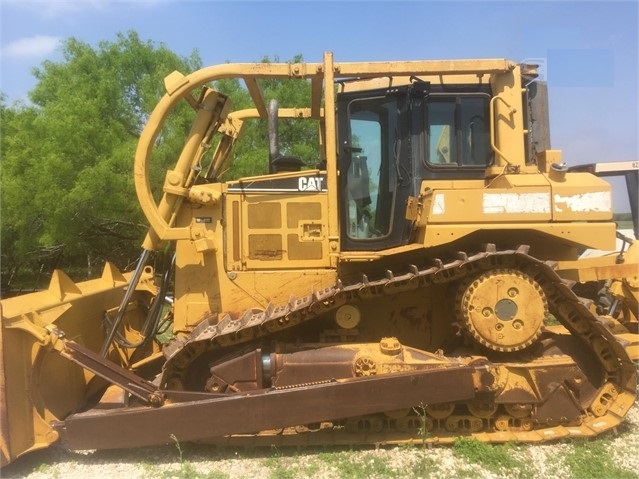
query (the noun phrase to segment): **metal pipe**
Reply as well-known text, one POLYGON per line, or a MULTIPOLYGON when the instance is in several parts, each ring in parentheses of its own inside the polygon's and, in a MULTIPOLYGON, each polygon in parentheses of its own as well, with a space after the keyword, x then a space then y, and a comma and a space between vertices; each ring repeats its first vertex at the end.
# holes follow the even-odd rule
POLYGON ((141 254, 134 272, 128 285, 123 298, 121 302, 114 321, 100 352, 101 356, 106 357, 110 346, 113 341, 117 330, 123 318, 126 308, 137 285, 150 254, 150 250, 144 249, 141 254))
POLYGON ((269 173, 274 173, 275 169, 273 163, 280 155, 279 149, 278 126, 278 103, 276 99, 272 99, 270 102, 268 112, 268 127, 269 149, 269 173))

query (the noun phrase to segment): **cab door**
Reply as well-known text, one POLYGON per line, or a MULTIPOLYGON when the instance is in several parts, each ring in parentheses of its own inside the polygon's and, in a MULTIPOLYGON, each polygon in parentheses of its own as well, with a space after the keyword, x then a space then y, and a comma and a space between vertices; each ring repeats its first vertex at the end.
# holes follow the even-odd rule
POLYGON ((407 243, 410 235, 411 225, 406 219, 406 203, 412 191, 412 170, 408 140, 408 89, 394 89, 340 94, 338 98, 340 197, 341 246, 344 251, 362 250, 369 251, 386 249, 407 243))

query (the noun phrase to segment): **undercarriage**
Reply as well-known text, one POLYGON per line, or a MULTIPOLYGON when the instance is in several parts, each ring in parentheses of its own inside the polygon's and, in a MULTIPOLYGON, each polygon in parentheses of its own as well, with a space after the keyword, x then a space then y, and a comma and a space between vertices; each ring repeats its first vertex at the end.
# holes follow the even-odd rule
MULTIPOLYGON (((160 374, 146 383, 147 393, 130 396, 113 387, 91 410, 74 414, 54 426, 71 448, 117 448, 168 443, 171 435, 181 441, 202 440, 225 444, 269 445, 304 444, 390 444, 424 442, 445 443, 465 434, 490 442, 539 442, 565 437, 589 437, 617 426, 635 399, 636 368, 607 325, 588 308, 554 272, 551 265, 530 258, 525 247, 501 252, 489 246, 485 252, 426 267, 408 265, 406 271, 336 286, 264 311, 251 310, 236 318, 228 317, 216 324, 205 320, 188 338, 177 340, 165 349, 166 362, 160 374), (409 297, 424 295, 436 284, 457 291, 452 305, 459 311, 450 326, 454 333, 446 348, 427 352, 399 341, 390 330, 376 342, 357 343, 358 331, 376 319, 364 317, 351 329, 313 329, 312 323, 324 324, 341 308, 379 300, 402 303, 409 297), (472 316, 478 311, 503 336, 490 335, 488 327, 472 316), (481 289, 492 282, 493 292, 482 296, 481 289), (548 311, 557 323, 548 325, 548 311), (505 274, 513 276, 499 288, 505 274)), ((118 382, 113 373, 105 376, 121 388, 132 390, 130 378, 118 382)), ((423 326, 416 322, 412 327, 416 337, 423 326)))

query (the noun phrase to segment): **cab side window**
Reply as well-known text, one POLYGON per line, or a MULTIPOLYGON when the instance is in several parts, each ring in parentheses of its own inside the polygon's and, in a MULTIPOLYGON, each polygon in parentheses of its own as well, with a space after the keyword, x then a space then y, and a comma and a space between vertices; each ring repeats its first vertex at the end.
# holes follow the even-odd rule
POLYGON ((347 193, 348 203, 347 216, 348 226, 347 233, 350 239, 377 239, 385 237, 391 232, 396 190, 397 132, 397 103, 394 97, 379 97, 352 100, 348 105, 349 123, 350 164, 347 171, 347 193))
POLYGON ((492 163, 492 153, 490 145, 489 114, 488 110, 490 97, 486 95, 432 95, 427 102, 425 111, 427 151, 428 155, 426 162, 432 166, 447 167, 486 167, 492 163))

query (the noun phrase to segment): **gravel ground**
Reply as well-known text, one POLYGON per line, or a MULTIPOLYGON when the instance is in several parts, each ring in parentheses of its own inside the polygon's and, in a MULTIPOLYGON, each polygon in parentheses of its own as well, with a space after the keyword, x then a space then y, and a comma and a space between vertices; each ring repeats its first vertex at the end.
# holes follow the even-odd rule
MULTIPOLYGON (((510 478, 518 477, 525 478, 566 479, 574 477, 564 458, 568 457, 575 446, 569 441, 548 444, 517 446, 507 452, 518 465, 496 472, 494 467, 464 459, 451 447, 436 447, 429 449, 418 447, 398 447, 350 451, 333 449, 311 450, 274 450, 239 451, 192 444, 181 445, 181 452, 176 445, 115 451, 67 451, 60 447, 53 447, 21 458, 0 472, 0 477, 34 479, 57 478, 72 479, 125 477, 129 479, 164 478, 230 478, 234 479, 253 478, 301 478, 328 479, 368 477, 402 477, 455 478, 462 477, 483 479, 510 478)), ((636 403, 616 433, 608 433, 598 440, 605 441, 605 448, 615 466, 629 472, 625 477, 639 477, 639 403, 636 403)))

